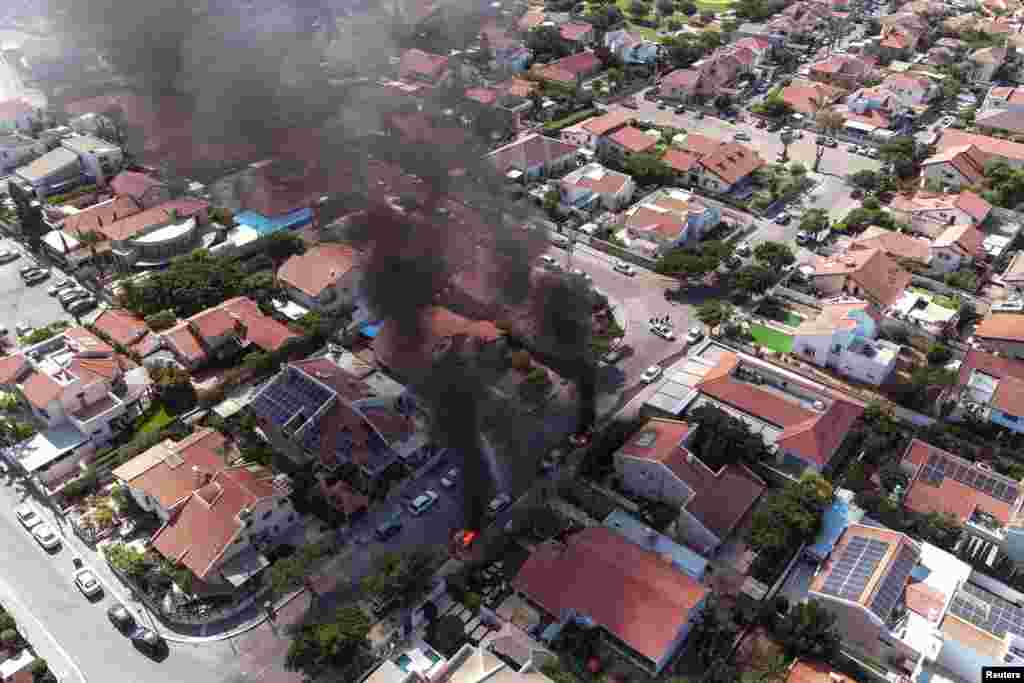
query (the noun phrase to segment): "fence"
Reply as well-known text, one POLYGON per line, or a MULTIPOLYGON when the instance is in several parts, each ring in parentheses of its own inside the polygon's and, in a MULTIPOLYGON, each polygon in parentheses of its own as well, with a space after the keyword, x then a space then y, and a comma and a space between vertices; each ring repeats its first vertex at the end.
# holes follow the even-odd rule
POLYGON ((816 308, 820 308, 821 304, 817 298, 788 288, 778 284, 772 291, 772 295, 778 297, 786 298, 798 303, 816 308))

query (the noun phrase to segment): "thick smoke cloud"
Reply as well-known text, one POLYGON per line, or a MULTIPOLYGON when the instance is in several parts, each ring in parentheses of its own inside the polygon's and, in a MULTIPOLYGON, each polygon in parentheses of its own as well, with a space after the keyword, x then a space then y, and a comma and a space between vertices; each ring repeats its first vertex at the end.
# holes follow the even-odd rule
MULTIPOLYGON (((503 200, 502 182, 481 159, 482 145, 467 135, 435 138, 430 130, 416 145, 393 136, 367 135, 384 129, 392 101, 332 86, 332 77, 382 74, 399 50, 400 35, 410 35, 394 4, 337 21, 331 9, 317 0, 282 0, 239 3, 234 0, 208 0, 199 6, 185 0, 51 0, 50 15, 65 43, 98 51, 136 94, 151 103, 150 131, 125 126, 134 139, 145 133, 147 150, 168 169, 184 175, 231 157, 283 159, 268 175, 271 183, 300 203, 321 193, 364 192, 366 209, 352 236, 367 256, 363 271, 365 293, 375 313, 396 323, 410 346, 422 345, 429 337, 422 328, 423 311, 444 299, 457 275, 476 270, 499 306, 522 307, 529 301, 541 332, 574 369, 584 426, 593 422, 593 371, 588 362, 590 299, 580 283, 546 279, 534 284, 531 267, 547 244, 538 233, 512 227, 526 218, 523 208, 503 200), (391 163, 417 176, 421 182, 408 196, 386 197, 392 189, 370 186, 368 165, 377 162, 391 163), (450 206, 448 194, 459 196, 471 208, 450 206), (172 131, 164 145, 153 143, 150 137, 172 131)), ((480 433, 481 398, 486 392, 485 381, 469 350, 456 345, 413 380, 434 413, 437 440, 462 452, 467 482, 467 519, 472 527, 482 521, 484 493, 491 489, 480 433)), ((434 23, 428 31, 466 33, 452 38, 461 41, 475 34, 477 7, 449 8, 449 23, 434 23)), ((232 194, 244 192, 246 179, 228 185, 232 194)))

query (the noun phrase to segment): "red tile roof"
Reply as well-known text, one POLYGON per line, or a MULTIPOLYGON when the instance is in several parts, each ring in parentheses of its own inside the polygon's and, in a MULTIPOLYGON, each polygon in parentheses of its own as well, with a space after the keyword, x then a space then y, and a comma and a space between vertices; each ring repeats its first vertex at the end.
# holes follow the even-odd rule
POLYGON ((705 170, 721 179, 728 185, 733 185, 765 165, 765 162, 754 149, 737 143, 721 143, 714 152, 700 159, 700 164, 705 170))
POLYGON ((958 386, 965 387, 976 370, 999 381, 991 401, 992 406, 1011 415, 1024 415, 1024 362, 971 349, 962 362, 958 377, 958 386))
POLYGON ((549 543, 539 546, 526 561, 512 582, 512 586, 558 619, 568 609, 584 614, 635 651, 654 661, 662 660, 674 645, 680 630, 706 598, 709 590, 656 555, 631 542, 612 530, 602 527, 591 527, 569 537, 564 545, 549 543))
POLYGON ((1017 342, 1024 342, 1024 315, 1009 313, 994 313, 980 323, 975 330, 975 336, 979 338, 1017 342))
POLYGON ((584 51, 555 61, 545 65, 534 65, 533 72, 542 79, 555 81, 564 83, 575 84, 577 78, 584 78, 599 71, 602 65, 599 59, 591 51, 584 51))
POLYGON ((139 341, 129 347, 132 352, 136 353, 139 357, 144 358, 160 349, 161 347, 161 339, 160 335, 154 334, 148 334, 139 341))
POLYGON ((1024 161, 1024 144, 954 129, 946 128, 936 144, 938 154, 952 147, 962 147, 973 145, 986 154, 1010 160, 1024 161))
POLYGON ((238 513, 245 509, 251 509, 261 500, 284 493, 275 490, 271 479, 242 468, 234 468, 218 472, 208 485, 192 493, 172 519, 155 534, 152 540, 153 547, 171 562, 179 562, 189 569, 200 579, 211 577, 216 564, 240 531, 238 513))
POLYGON ((160 188, 165 186, 160 181, 150 176, 143 173, 128 171, 122 171, 115 176, 110 185, 115 194, 127 196, 137 199, 141 199, 145 194, 154 188, 160 188))
POLYGON ((911 280, 911 274, 901 267, 881 250, 857 247, 838 254, 826 257, 818 256, 813 261, 814 277, 844 275, 858 287, 866 295, 883 306, 890 306, 901 296, 911 280))
POLYGON ((113 199, 95 205, 63 219, 62 226, 65 232, 74 235, 96 232, 102 234, 102 228, 110 225, 123 218, 140 213, 141 209, 131 197, 119 196, 113 199))
POLYGON ((20 385, 21 390, 25 397, 31 404, 40 409, 46 409, 51 402, 59 398, 63 390, 62 386, 44 372, 33 371, 24 378, 20 385))
POLYGON ((695 86, 701 77, 701 72, 696 69, 688 68, 686 69, 678 69, 671 72, 662 78, 661 83, 662 87, 689 89, 695 86))
MULTIPOLYGON (((1010 522, 1016 509, 1016 503, 1008 503, 958 481, 953 476, 944 476, 937 485, 921 478, 923 467, 933 455, 945 460, 948 466, 961 466, 967 468, 976 468, 975 464, 958 457, 948 452, 914 438, 904 454, 904 461, 915 465, 915 471, 903 501, 904 507, 919 513, 939 512, 953 514, 962 523, 970 519, 974 512, 979 509, 992 515, 1004 525, 1010 522)), ((986 475, 1005 485, 1019 486, 1019 482, 990 471, 985 471, 986 475)))
POLYGON ((947 596, 941 591, 922 582, 912 582, 908 584, 905 593, 905 599, 907 608, 934 623, 938 623, 945 605, 947 596))
POLYGON ((582 123, 581 126, 594 135, 601 136, 605 135, 609 132, 622 127, 635 118, 635 115, 630 112, 620 111, 613 111, 600 116, 594 117, 582 123))
POLYGON ((593 28, 590 24, 582 23, 568 22, 559 26, 559 33, 562 38, 567 41, 574 42, 582 40, 587 36, 593 34, 593 28))
POLYGON ((0 384, 11 384, 23 373, 27 365, 27 360, 23 354, 18 353, 0 357, 0 384))
POLYGON ((854 683, 855 679, 836 671, 826 664, 821 662, 810 660, 796 660, 792 664, 784 683, 854 683))
POLYGON ((202 362, 206 359, 207 354, 190 327, 187 321, 183 321, 171 328, 160 333, 160 336, 166 344, 189 363, 193 364, 202 362))
POLYGON ((374 352, 382 362, 397 371, 415 369, 430 361, 429 356, 435 348, 458 337, 463 337, 486 344, 499 339, 503 334, 492 322, 471 320, 442 307, 433 307, 423 312, 421 317, 422 339, 409 340, 403 337, 397 325, 390 320, 383 323, 373 344, 374 352))
POLYGON ((330 359, 320 357, 291 362, 291 366, 331 388, 342 398, 348 401, 357 401, 371 396, 375 393, 368 384, 343 369, 330 359))
POLYGON ((149 330, 144 321, 132 312, 125 309, 105 309, 93 322, 94 327, 115 342, 124 346, 129 346, 137 342, 145 336, 149 330))
POLYGON ((189 319, 189 323, 196 334, 201 338, 207 340, 212 340, 238 332, 238 322, 232 315, 222 308, 211 308, 196 314, 189 319))
POLYGON ((285 325, 270 317, 263 314, 255 301, 243 296, 226 301, 221 306, 244 324, 246 328, 246 339, 264 351, 276 351, 288 340, 300 336, 293 332, 285 325))
POLYGON ((222 451, 226 443, 225 437, 215 430, 205 428, 191 434, 179 442, 168 439, 143 452, 114 470, 113 475, 133 488, 157 500, 164 509, 169 510, 201 486, 202 482, 199 478, 202 473, 213 475, 226 467, 226 459, 222 451), (199 468, 199 474, 192 468, 199 468))
POLYGON ((645 205, 638 207, 627 216, 626 225, 632 232, 654 234, 665 240, 676 240, 685 227, 686 221, 676 213, 668 211, 659 211, 645 205))
POLYGON ((341 277, 357 266, 359 255, 357 251, 347 245, 339 243, 330 243, 312 247, 303 254, 290 257, 281 267, 278 272, 278 280, 312 297, 317 297, 328 287, 332 285, 341 277))
POLYGON ((523 171, 542 165, 553 163, 578 152, 579 147, 556 139, 537 134, 530 134, 498 149, 488 155, 489 159, 499 173, 506 173, 514 168, 523 171))
POLYGON ((694 167, 698 166, 699 156, 679 149, 671 148, 662 156, 662 161, 667 164, 675 171, 681 173, 689 173, 694 167))
POLYGON ((406 78, 412 76, 429 81, 436 82, 442 78, 448 67, 449 61, 447 57, 417 49, 408 49, 401 55, 399 67, 399 78, 406 78))
POLYGON ((651 419, 619 450, 620 455, 662 463, 694 493, 684 506, 706 528, 724 541, 765 490, 767 483, 743 465, 729 465, 714 472, 688 451, 681 443, 692 431, 687 423, 675 420, 651 419))
POLYGON ((782 428, 782 432, 776 442, 780 448, 793 452, 808 462, 822 466, 827 465, 853 425, 863 412, 863 407, 844 400, 826 391, 817 392, 828 405, 824 412, 812 411, 768 389, 735 379, 732 374, 741 361, 735 353, 723 353, 718 363, 697 386, 702 393, 757 418, 782 428))
POLYGON ((855 239, 855 243, 869 249, 880 249, 889 256, 926 263, 930 260, 930 245, 929 241, 875 226, 870 226, 862 235, 855 239))
POLYGON ((657 137, 647 135, 639 129, 631 126, 626 126, 614 132, 609 138, 618 145, 633 153, 641 153, 646 151, 658 144, 659 140, 657 137))
POLYGON ((124 218, 120 218, 113 223, 97 227, 96 230, 112 241, 127 240, 153 226, 158 226, 172 222, 172 211, 177 218, 173 220, 183 221, 194 216, 205 214, 209 207, 209 203, 201 200, 185 199, 177 199, 166 202, 147 210, 132 214, 124 218))
POLYGON ((75 351, 82 353, 108 354, 113 352, 113 348, 89 330, 84 327, 74 327, 66 329, 63 333, 63 337, 75 351))
POLYGON ((472 88, 465 91, 465 96, 468 98, 485 105, 491 105, 498 99, 499 94, 495 89, 485 88, 472 88))
POLYGON ((796 112, 806 115, 814 115, 822 108, 834 103, 844 92, 840 89, 824 84, 805 81, 793 81, 790 85, 785 87, 781 92, 782 99, 790 105, 796 112))
POLYGON ((983 246, 984 236, 978 228, 968 224, 952 225, 941 233, 933 242, 934 247, 957 247, 965 257, 972 258, 979 254, 983 246))

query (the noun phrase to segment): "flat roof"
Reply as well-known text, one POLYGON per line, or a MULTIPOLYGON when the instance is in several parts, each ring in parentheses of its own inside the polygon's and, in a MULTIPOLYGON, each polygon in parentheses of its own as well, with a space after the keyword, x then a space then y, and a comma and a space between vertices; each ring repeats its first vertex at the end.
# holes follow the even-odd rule
POLYGON ((27 471, 31 473, 44 467, 87 441, 88 437, 69 422, 37 434, 24 442, 7 448, 4 452, 11 460, 17 462, 27 471))

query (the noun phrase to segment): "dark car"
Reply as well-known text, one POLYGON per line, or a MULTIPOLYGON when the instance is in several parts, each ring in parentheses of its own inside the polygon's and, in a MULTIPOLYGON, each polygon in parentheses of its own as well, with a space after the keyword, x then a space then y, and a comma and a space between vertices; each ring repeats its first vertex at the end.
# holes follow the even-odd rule
POLYGON ((132 633, 135 628, 135 620, 131 613, 120 603, 115 603, 108 608, 107 613, 108 618, 115 627, 123 633, 128 634, 132 633))
POLYGON ((401 531, 402 527, 400 520, 396 519, 391 519, 378 526, 374 532, 376 537, 380 541, 385 541, 396 535, 401 531))
POLYGON ((167 650, 167 645, 163 638, 153 630, 145 627, 139 627, 130 637, 133 644, 136 648, 151 657, 158 658, 166 654, 167 650))

